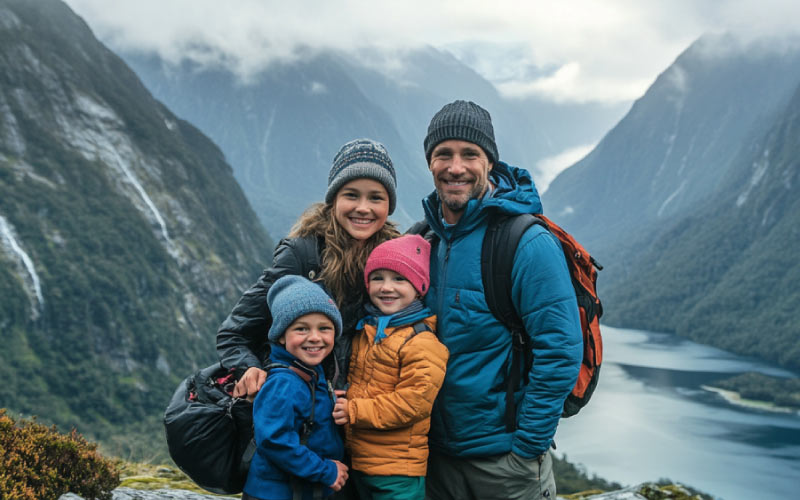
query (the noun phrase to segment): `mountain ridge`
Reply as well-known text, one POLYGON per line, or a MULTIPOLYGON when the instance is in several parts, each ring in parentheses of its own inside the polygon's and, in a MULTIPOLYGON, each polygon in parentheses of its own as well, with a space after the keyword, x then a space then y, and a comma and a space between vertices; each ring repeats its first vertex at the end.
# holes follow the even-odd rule
POLYGON ((219 323, 241 292, 257 277, 273 246, 244 197, 219 149, 197 130, 154 99, 124 62, 96 40, 87 25, 59 0, 0 0, 0 229, 0 334, 4 347, 0 356, 0 404, 19 414, 37 414, 48 422, 67 428, 73 426, 123 455, 162 449, 159 416, 175 385, 189 373, 215 360, 214 337, 219 323))
POLYGON ((789 250, 795 243, 800 207, 788 200, 798 169, 791 159, 798 149, 797 141, 788 130, 794 130, 800 80, 800 48, 791 42, 778 50, 766 51, 759 45, 737 45, 730 36, 703 37, 678 57, 623 119, 586 158, 561 174, 542 198, 550 216, 574 234, 606 268, 600 278, 600 293, 605 305, 604 321, 612 325, 673 333, 738 353, 757 356, 797 371, 800 343, 792 301, 800 300, 788 284, 796 277, 789 250))

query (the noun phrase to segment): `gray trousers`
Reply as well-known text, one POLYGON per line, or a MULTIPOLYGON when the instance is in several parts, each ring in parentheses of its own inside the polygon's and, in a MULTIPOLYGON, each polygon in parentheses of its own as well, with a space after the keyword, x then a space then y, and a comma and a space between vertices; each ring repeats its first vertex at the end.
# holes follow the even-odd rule
POLYGON ((538 458, 526 459, 512 452, 504 455, 472 458, 459 458, 438 454, 431 450, 429 459, 426 483, 426 500, 556 500, 556 488, 552 466, 552 459, 548 451, 538 458))

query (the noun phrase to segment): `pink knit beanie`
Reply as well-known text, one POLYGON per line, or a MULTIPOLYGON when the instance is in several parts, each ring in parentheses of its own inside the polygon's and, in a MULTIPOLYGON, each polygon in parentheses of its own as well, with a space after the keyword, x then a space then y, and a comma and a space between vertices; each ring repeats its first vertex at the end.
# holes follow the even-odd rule
POLYGON ((418 235, 406 235, 395 239, 387 241, 377 246, 369 255, 364 272, 365 284, 369 288, 369 276, 371 272, 380 269, 387 269, 396 272, 406 278, 423 297, 428 291, 430 280, 429 268, 430 252, 430 245, 425 239, 418 235))

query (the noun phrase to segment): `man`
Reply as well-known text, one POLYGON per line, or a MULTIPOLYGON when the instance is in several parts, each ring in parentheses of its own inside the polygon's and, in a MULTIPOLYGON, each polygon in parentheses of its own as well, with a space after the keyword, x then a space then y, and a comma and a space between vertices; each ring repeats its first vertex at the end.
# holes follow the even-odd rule
POLYGON ((427 499, 535 499, 556 497, 550 449, 565 399, 576 382, 582 357, 582 336, 575 295, 559 241, 540 225, 533 225, 523 236, 515 254, 512 272, 512 299, 530 337, 534 357, 532 368, 516 392, 516 429, 510 430, 505 423, 505 397, 512 356, 512 334, 490 313, 484 296, 480 265, 482 241, 487 228, 487 217, 492 210, 509 214, 542 213, 541 202, 528 171, 500 163, 489 112, 472 102, 456 101, 443 107, 432 119, 423 145, 436 190, 423 201, 427 222, 439 239, 431 254, 431 287, 426 303, 438 315, 438 335, 450 352, 445 381, 434 406, 429 441, 431 450, 427 480, 427 499))

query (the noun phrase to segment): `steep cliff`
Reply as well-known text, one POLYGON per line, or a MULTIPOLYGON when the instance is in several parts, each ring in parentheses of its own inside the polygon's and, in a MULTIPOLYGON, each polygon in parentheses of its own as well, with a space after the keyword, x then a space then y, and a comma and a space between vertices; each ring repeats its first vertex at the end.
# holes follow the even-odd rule
POLYGON ((220 320, 270 257, 272 245, 240 190, 220 150, 196 129, 180 119, 153 98, 123 61, 98 42, 83 21, 58 0, 0 0, 0 345, 0 406, 66 427, 73 426, 119 453, 151 453, 148 446, 161 440, 160 415, 177 381, 195 368, 215 360, 214 335, 220 320), (122 442, 115 442, 114 435, 127 435, 122 442))

